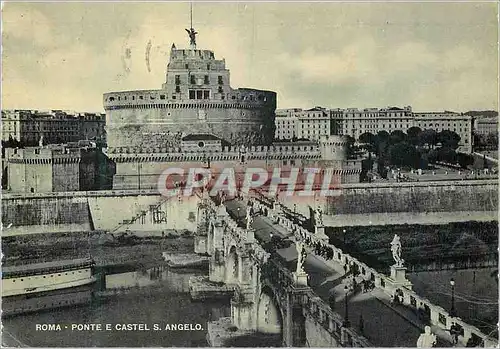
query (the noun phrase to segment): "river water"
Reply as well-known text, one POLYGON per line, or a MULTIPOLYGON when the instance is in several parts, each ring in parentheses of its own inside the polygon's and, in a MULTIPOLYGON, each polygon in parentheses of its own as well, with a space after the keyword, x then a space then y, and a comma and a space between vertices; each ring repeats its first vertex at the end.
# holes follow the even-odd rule
POLYGON ((158 267, 153 269, 110 275, 106 275, 106 284, 101 293, 107 293, 106 297, 98 297, 90 304, 77 307, 57 309, 3 319, 4 331, 4 341, 11 345, 22 344, 32 347, 159 347, 188 347, 207 346, 206 336, 207 322, 230 315, 229 301, 191 302, 189 294, 188 281, 191 276, 204 274, 200 272, 175 271, 167 268, 158 267), (37 326, 45 324, 60 325, 60 329, 50 330, 37 330, 37 326), (87 323, 87 328, 82 330, 72 329, 72 325, 83 325, 87 323), (127 326, 136 328, 127 330, 127 326), (117 294, 109 295, 114 290, 117 294))

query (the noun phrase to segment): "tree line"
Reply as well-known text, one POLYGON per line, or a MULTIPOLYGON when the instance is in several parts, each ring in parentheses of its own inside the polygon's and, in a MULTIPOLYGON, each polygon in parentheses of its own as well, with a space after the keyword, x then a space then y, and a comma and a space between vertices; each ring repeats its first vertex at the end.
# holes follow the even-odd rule
POLYGON ((486 135, 476 134, 477 133, 473 134, 474 141, 474 145, 477 150, 497 150, 499 145, 498 141, 498 133, 491 133, 486 135))
MULTIPOLYGON (((395 167, 419 169, 426 169, 431 164, 442 162, 453 164, 457 164, 464 169, 473 164, 474 160, 471 155, 462 153, 456 151, 459 145, 461 138, 457 133, 449 130, 445 130, 438 132, 432 129, 427 129, 423 130, 418 127, 410 127, 406 133, 400 130, 396 130, 391 133, 384 131, 380 131, 376 134, 366 132, 360 135, 358 141, 360 149, 368 152, 369 157, 363 161, 362 169, 365 174, 373 168, 374 161, 372 155, 376 157, 378 172, 383 178, 387 178, 387 167, 395 167)), ((348 145, 348 154, 350 155, 357 150, 354 144, 354 138, 349 136, 348 145)))

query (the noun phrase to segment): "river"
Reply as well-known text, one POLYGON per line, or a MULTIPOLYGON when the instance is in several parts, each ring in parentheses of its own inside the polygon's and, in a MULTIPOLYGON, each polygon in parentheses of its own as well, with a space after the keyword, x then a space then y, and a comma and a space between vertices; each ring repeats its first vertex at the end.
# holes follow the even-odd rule
POLYGON ((107 296, 99 296, 90 304, 77 307, 56 309, 3 319, 4 331, 3 343, 11 345, 23 345, 33 347, 198 347, 207 346, 206 336, 207 322, 230 315, 229 301, 191 302, 189 294, 188 283, 190 276, 203 274, 197 271, 177 271, 162 267, 152 269, 111 275, 106 275, 106 285, 101 289, 107 296), (53 330, 41 330, 40 325, 48 324, 61 325, 53 330), (87 324, 87 328, 80 330, 71 326, 87 324), (117 291, 117 294, 109 295, 110 291, 117 291), (125 329, 138 324, 135 329, 125 329), (181 325, 188 329, 180 330, 181 325))

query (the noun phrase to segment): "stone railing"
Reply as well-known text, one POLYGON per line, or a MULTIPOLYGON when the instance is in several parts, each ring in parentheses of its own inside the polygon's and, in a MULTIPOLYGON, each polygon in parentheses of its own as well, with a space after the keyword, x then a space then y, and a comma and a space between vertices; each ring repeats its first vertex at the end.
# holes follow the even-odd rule
POLYGON ((372 347, 371 343, 364 337, 351 328, 347 328, 343 326, 344 320, 341 315, 333 311, 327 303, 314 293, 312 289, 308 287, 302 287, 295 289, 293 285, 294 282, 292 272, 277 261, 271 257, 262 269, 262 276, 269 278, 272 282, 277 284, 279 290, 285 290, 292 293, 292 297, 301 305, 306 314, 312 318, 338 342, 343 346, 348 347, 372 347))
POLYGON ((420 296, 414 291, 404 287, 398 287, 394 286, 394 281, 389 277, 379 272, 346 253, 339 248, 326 242, 324 237, 319 237, 300 226, 281 216, 279 219, 280 224, 294 234, 297 239, 304 241, 311 247, 319 244, 333 251, 333 257, 330 261, 321 256, 317 256, 333 268, 338 267, 338 264, 351 266, 356 265, 361 275, 365 280, 370 279, 374 281, 375 286, 381 289, 387 294, 393 298, 397 289, 402 297, 401 304, 406 306, 416 311, 423 311, 429 318, 430 323, 445 330, 449 330, 453 323, 459 326, 463 329, 463 334, 458 339, 464 346, 473 335, 482 340, 484 347, 496 347, 499 341, 483 333, 476 327, 466 323, 461 318, 451 316, 447 310, 440 306, 433 304, 427 299, 420 296))
MULTIPOLYGON (((385 188, 417 188, 445 187, 449 186, 450 188, 464 186, 482 186, 489 185, 498 187, 498 181, 495 179, 482 179, 473 181, 439 181, 417 182, 406 183, 404 182, 394 183, 390 182, 384 183, 356 183, 342 184, 342 186, 338 191, 357 189, 370 191, 385 188)), ((77 197, 126 196, 149 195, 160 195, 156 187, 152 189, 109 190, 91 191, 47 192, 49 193, 16 193, 2 192, 2 200, 15 199, 20 198, 24 199, 35 198, 58 197, 77 197)))
POLYGON ((344 319, 337 313, 333 311, 327 303, 310 290, 302 294, 302 303, 304 311, 313 318, 333 337, 344 347, 372 347, 373 345, 363 336, 357 333, 354 329, 343 326, 344 319))
MULTIPOLYGON (((261 265, 265 263, 269 257, 269 253, 268 253, 259 245, 255 239, 255 235, 253 229, 245 229, 239 226, 238 222, 237 222, 228 214, 226 209, 226 215, 220 215, 219 217, 225 225, 226 230, 230 235, 233 240, 238 244, 240 248, 247 249, 250 253, 250 258, 254 261, 261 265)), ((212 199, 208 201, 212 210, 216 212, 219 207, 212 199)))
POLYGON ((475 152, 473 154, 480 157, 483 157, 492 162, 496 164, 498 164, 498 159, 496 159, 487 155, 481 153, 475 152))
MULTIPOLYGON (((256 240, 248 239, 249 234, 253 236, 253 231, 241 228, 235 220, 228 214, 220 216, 226 227, 226 232, 239 244, 245 245, 251 242, 250 258, 259 265, 261 266, 261 276, 268 279, 274 283, 278 283, 279 289, 289 291, 293 289, 294 280, 291 271, 280 264, 277 260, 270 258, 270 254, 264 250, 256 240)), ((368 347, 371 345, 366 338, 360 335, 351 328, 346 328, 342 326, 343 319, 340 315, 332 311, 330 307, 322 300, 309 288, 300 288, 299 292, 301 296, 300 303, 303 307, 303 309, 319 322, 323 328, 343 346, 352 347, 368 347)), ((210 199, 212 210, 217 207, 214 201, 210 199)), ((265 205, 258 203, 259 205, 265 205)))
POLYGON ((113 190, 91 191, 80 191, 58 192, 36 193, 2 193, 2 200, 15 199, 57 198, 70 197, 70 198, 77 197, 110 197, 127 196, 150 195, 160 195, 157 188, 153 189, 127 190, 113 190))

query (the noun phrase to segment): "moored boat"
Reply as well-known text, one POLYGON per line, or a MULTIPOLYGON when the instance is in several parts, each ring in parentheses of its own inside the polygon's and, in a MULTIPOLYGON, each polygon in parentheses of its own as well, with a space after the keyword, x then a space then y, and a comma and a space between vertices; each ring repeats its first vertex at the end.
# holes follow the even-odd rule
POLYGON ((91 301, 93 288, 96 279, 93 273, 95 263, 91 258, 67 260, 2 267, 2 311, 4 316, 74 305, 87 303, 91 301))

